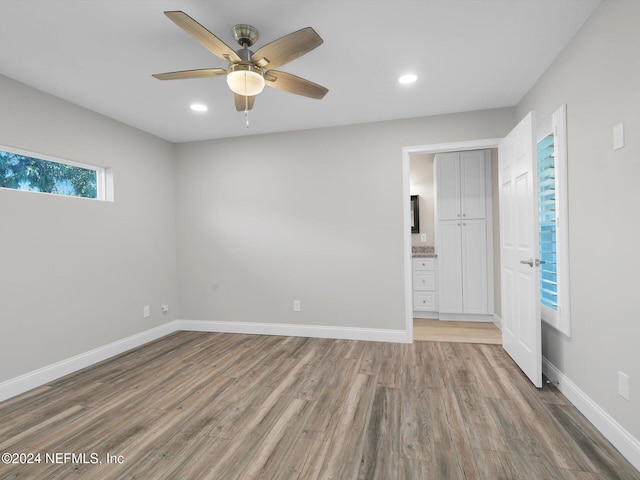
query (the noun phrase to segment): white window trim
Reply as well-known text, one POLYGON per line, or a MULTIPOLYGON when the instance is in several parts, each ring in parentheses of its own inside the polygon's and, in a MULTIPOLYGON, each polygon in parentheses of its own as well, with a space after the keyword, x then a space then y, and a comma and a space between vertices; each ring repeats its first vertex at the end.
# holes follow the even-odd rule
MULTIPOLYGON (((113 201, 113 177, 111 169, 60 158, 45 154, 30 151, 4 145, 0 145, 0 150, 19 155, 52 162, 81 168, 95 171, 97 175, 97 180, 96 191, 97 195, 95 199, 70 195, 62 195, 72 198, 78 198, 90 200, 113 201)), ((29 192, 32 193, 42 193, 52 195, 59 195, 46 192, 29 192)))
POLYGON ((569 262, 568 169, 567 118, 566 106, 564 104, 538 125, 538 136, 537 141, 539 141, 550 133, 554 134, 556 205, 556 247, 558 292, 558 311, 556 312, 542 305, 541 310, 543 320, 569 337, 571 336, 571 323, 569 262))

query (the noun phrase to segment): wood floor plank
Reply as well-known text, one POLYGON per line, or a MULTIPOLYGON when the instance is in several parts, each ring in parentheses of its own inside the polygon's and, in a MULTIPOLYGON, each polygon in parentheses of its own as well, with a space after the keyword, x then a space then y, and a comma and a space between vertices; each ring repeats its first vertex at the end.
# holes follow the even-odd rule
POLYGON ((554 416, 565 431, 572 437, 579 448, 589 459, 595 467, 596 471, 611 479, 640 480, 640 473, 625 459, 620 457, 619 452, 608 442, 593 441, 600 437, 599 433, 574 406, 550 405, 549 408, 554 412, 554 416))
POLYGON ((250 480, 257 479, 381 479, 580 480, 640 480, 640 474, 551 384, 536 390, 499 345, 427 342, 408 344, 198 332, 177 332, 1 403, 0 401, 0 452, 97 452, 104 461, 106 454, 122 455, 123 463, 86 464, 74 462, 0 465, 0 479, 57 480, 94 478, 101 480, 146 479, 250 480))
POLYGON ((286 407, 273 426, 265 436, 242 472, 240 476, 247 478, 272 478, 274 472, 280 464, 282 460, 286 459, 285 455, 299 434, 301 425, 303 425, 310 409, 308 409, 308 401, 297 398, 293 398, 286 407), (273 455, 279 450, 279 455, 273 455))
POLYGON ((375 378, 361 374, 356 374, 351 384, 344 386, 344 400, 339 402, 338 410, 333 414, 326 431, 334 432, 329 436, 324 436, 318 463, 313 458, 310 465, 304 468, 302 478, 356 478, 363 452, 364 444, 364 434, 370 414, 371 406, 377 384, 375 378))
POLYGON ((402 384, 403 372, 402 365, 404 365, 404 350, 402 344, 390 344, 382 344, 382 362, 379 374, 378 375, 378 385, 394 388, 400 388, 402 384))
POLYGON ((423 372, 423 379, 427 387, 432 388, 449 388, 452 384, 452 378, 439 343, 433 342, 416 342, 412 345, 419 353, 421 371, 423 372))
POLYGON ((594 473, 587 472, 583 472, 571 470, 561 470, 564 476, 565 480, 605 480, 608 478, 603 475, 594 473))
POLYGON ((476 377, 476 374, 466 355, 466 351, 463 344, 451 343, 440 343, 439 345, 445 360, 446 365, 450 375, 451 379, 455 385, 455 391, 462 390, 471 392, 477 395, 484 395, 484 390, 481 384, 482 380, 476 377))
POLYGON ((331 368, 327 368, 328 375, 325 378, 325 384, 318 398, 312 404, 312 408, 315 414, 306 422, 303 434, 307 437, 313 438, 317 438, 325 432, 335 413, 339 408, 340 403, 346 400, 346 396, 342 396, 341 392, 347 392, 347 387, 355 378, 359 362, 352 359, 345 359, 341 364, 339 369, 331 368))
POLYGON ((374 397, 371 412, 365 435, 363 454, 358 475, 358 480, 392 480, 397 479, 399 473, 401 408, 401 390, 384 387, 377 387, 374 397))
POLYGON ((433 462, 422 461, 400 457, 398 480, 429 480, 438 478, 434 472, 434 466, 433 462))
POLYGON ((507 452, 508 450, 505 440, 496 424, 489 408, 486 402, 486 398, 464 390, 460 390, 456 392, 456 397, 471 446, 475 449, 482 449, 497 452, 507 452))
POLYGON ((407 459, 419 460, 428 463, 433 462, 434 458, 434 429, 431 414, 431 407, 429 403, 428 395, 417 397, 412 396, 405 391, 402 397, 401 426, 400 434, 401 450, 401 455, 407 459))
MULTIPOLYGON (((450 418, 450 414, 446 398, 447 394, 445 390, 435 389, 431 389, 429 399, 431 407, 431 416, 433 428, 434 444, 434 452, 433 469, 435 474, 434 478, 445 478, 453 480, 466 479, 465 470, 465 464, 470 462, 464 459, 458 452, 456 446, 456 441, 451 432, 452 429, 456 429, 460 423, 460 419, 450 418)), ((462 455, 466 455, 465 451, 462 455)), ((473 465, 469 468, 473 469, 473 465)))
MULTIPOLYGON (((466 355, 466 360, 469 366, 474 373, 475 378, 477 379, 482 392, 482 396, 489 398, 504 398, 509 395, 500 382, 495 380, 495 372, 494 367, 479 346, 468 344, 462 345, 466 355)), ((501 349, 501 347, 488 346, 486 348, 501 349)))
POLYGON ((479 471, 480 478, 483 480, 513 480, 526 479, 527 477, 523 476, 523 472, 519 472, 510 453, 479 449, 474 449, 474 454, 479 471))
POLYGON ((407 390, 406 393, 409 397, 420 398, 426 398, 429 394, 430 382, 425 381, 426 373, 424 367, 413 365, 403 365, 403 372, 404 376, 403 381, 404 388, 407 390))
POLYGON ((534 478, 542 478, 550 480, 559 480, 563 477, 560 471, 547 456, 539 440, 529 427, 513 400, 487 399, 495 420, 501 430, 509 449, 509 453, 515 458, 520 466, 520 470, 530 475, 534 478))

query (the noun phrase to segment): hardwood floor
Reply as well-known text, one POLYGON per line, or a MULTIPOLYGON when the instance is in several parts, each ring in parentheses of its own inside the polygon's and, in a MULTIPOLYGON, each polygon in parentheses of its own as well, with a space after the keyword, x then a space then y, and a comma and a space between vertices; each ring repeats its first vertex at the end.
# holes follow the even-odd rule
POLYGON ((640 475, 552 385, 537 391, 497 345, 426 342, 400 344, 305 338, 186 332, 178 332, 0 404, 0 453, 41 453, 41 464, 0 464, 0 479, 217 479, 384 479, 524 479, 565 480, 640 479, 640 475))
POLYGON ((443 321, 436 319, 424 319, 414 318, 414 341, 431 341, 493 344, 502 345, 502 333, 493 323, 485 322, 449 321, 443 321))

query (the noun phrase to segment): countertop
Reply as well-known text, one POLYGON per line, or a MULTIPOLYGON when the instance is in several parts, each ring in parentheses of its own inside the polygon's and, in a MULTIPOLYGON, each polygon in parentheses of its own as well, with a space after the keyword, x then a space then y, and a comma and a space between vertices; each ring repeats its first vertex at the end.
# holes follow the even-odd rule
POLYGON ((412 246, 412 258, 433 258, 438 257, 433 246, 412 246))

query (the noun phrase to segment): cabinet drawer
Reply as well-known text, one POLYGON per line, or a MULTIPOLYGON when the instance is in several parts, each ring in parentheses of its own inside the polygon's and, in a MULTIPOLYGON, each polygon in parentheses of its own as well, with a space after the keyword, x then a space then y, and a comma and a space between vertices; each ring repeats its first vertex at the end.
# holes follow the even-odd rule
POLYGON ((413 272, 413 290, 427 290, 431 291, 435 290, 435 271, 419 270, 413 272))
POLYGON ((412 258, 412 270, 435 270, 435 258, 412 258))
POLYGON ((436 303, 435 292, 417 292, 413 294, 413 307, 414 311, 436 311, 436 303))

